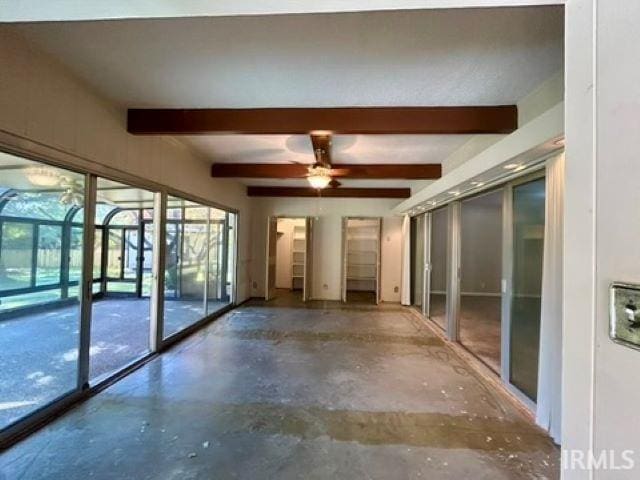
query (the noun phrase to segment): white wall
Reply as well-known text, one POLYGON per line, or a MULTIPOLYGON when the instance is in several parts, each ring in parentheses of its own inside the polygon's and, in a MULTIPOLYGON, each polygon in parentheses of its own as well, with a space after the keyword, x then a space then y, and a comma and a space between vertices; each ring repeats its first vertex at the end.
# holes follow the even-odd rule
POLYGON ((259 297, 264 295, 265 261, 267 221, 269 216, 317 216, 314 239, 313 299, 340 300, 341 266, 342 216, 358 216, 383 217, 382 260, 382 300, 388 302, 400 302, 401 236, 402 218, 391 215, 391 208, 399 202, 394 199, 351 199, 329 198, 320 199, 310 198, 257 198, 253 200, 252 249, 252 269, 251 280, 255 285, 251 292, 252 296, 259 297))
MULTIPOLYGON (((640 190, 637 180, 640 169, 640 24, 640 3, 636 0, 619 0, 615 2, 599 1, 596 20, 597 35, 596 54, 596 203, 595 207, 596 215, 596 307, 594 399, 594 450, 613 449, 620 451, 631 448, 635 450, 637 466, 634 472, 625 474, 626 478, 640 479, 640 387, 635 380, 640 378, 640 352, 613 343, 608 337, 609 312, 608 287, 614 280, 640 284, 640 190)), ((614 474, 604 474, 597 478, 613 478, 614 474)))
POLYGON ((638 213, 640 193, 637 183, 640 149, 640 67, 638 59, 640 4, 637 0, 598 1, 594 0, 570 0, 567 7, 566 132, 566 174, 564 318, 563 371, 563 448, 568 449, 591 450, 597 455, 604 450, 613 450, 619 465, 621 452, 627 449, 634 450, 635 469, 631 470, 598 469, 590 474, 581 470, 564 470, 565 479, 636 479, 640 477, 640 389, 637 384, 640 352, 615 344, 608 337, 608 287, 613 280, 640 283, 640 219, 638 213))
POLYGON ((65 67, 18 36, 0 28, 0 142, 8 146, 19 147, 60 161, 69 166, 88 167, 107 175, 144 179, 179 190, 239 211, 238 301, 248 297, 249 230, 250 226, 249 200, 246 196, 244 187, 234 181, 216 180, 210 177, 208 163, 171 137, 137 137, 126 133, 126 112, 97 95, 86 85, 69 73, 65 67))
MULTIPOLYGON (((539 85, 517 103, 518 113, 518 128, 522 127, 556 105, 562 102, 564 97, 564 69, 557 72, 539 85)), ((473 137, 450 155, 442 163, 442 171, 444 176, 499 141, 506 135, 477 135, 473 137)))

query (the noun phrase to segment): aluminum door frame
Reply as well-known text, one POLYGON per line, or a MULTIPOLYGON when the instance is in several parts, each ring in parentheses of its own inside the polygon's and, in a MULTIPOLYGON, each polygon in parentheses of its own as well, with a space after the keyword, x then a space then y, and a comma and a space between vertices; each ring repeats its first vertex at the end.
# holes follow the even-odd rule
POLYGON ((305 217, 305 253, 303 287, 303 301, 306 302, 312 299, 313 277, 313 244, 315 220, 313 217, 305 217))
POLYGON ((429 293, 430 289, 431 273, 431 251, 430 247, 431 241, 431 212, 426 212, 423 217, 423 272, 422 305, 421 312, 424 318, 429 318, 430 301, 430 297, 429 293))

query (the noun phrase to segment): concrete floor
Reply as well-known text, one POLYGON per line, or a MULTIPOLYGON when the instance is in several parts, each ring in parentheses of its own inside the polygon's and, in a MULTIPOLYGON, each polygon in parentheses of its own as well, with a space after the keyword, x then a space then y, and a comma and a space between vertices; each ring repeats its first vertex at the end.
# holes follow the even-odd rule
POLYGON ((193 479, 260 478, 403 479, 407 478, 464 479, 559 478, 559 452, 547 436, 526 418, 501 391, 495 391, 434 334, 410 309, 392 305, 371 306, 321 302, 303 304, 280 297, 271 302, 254 301, 230 313, 4 453, 0 458, 1 479, 193 479))
MULTIPOLYGON (((77 362, 79 335, 79 308, 77 304, 0 321, 0 415, 0 429, 37 408, 74 389, 77 382, 77 362)), ((95 379, 114 372, 148 352, 149 344, 149 299, 111 297, 95 301, 93 305, 90 358, 90 378, 95 379)), ((190 301, 168 300, 165 305, 165 331, 167 335, 178 331, 203 317, 202 301, 190 301)), ((218 302, 210 304, 209 310, 220 308, 225 304, 218 302)))

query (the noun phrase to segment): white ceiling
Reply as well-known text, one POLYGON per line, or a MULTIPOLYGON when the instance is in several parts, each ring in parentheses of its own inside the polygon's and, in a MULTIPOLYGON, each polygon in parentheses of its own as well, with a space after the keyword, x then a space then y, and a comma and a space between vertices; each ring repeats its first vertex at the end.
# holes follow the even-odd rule
MULTIPOLYGON (((440 163, 450 154, 471 138, 471 135, 335 135, 332 139, 332 160, 334 164, 346 163, 353 164, 411 164, 440 163)), ((213 162, 220 163, 314 163, 313 148, 308 135, 205 135, 179 137, 192 146, 213 162)))
POLYGON ((1 26, 16 29, 58 58, 108 97, 127 107, 281 107, 479 105, 513 104, 562 67, 563 21, 562 7, 512 8, 434 10, 264 16, 39 23, 1 26))
POLYGON ((325 0, 321 2, 314 0, 182 0, 178 1, 166 0, 156 0, 148 2, 125 0, 105 0, 60 1, 50 0, 46 2, 39 0, 0 0, 0 21, 14 22, 25 21, 48 21, 141 18, 207 17, 220 16, 274 14, 365 11, 384 10, 453 8, 511 6, 528 5, 548 5, 563 4, 566 0, 325 0))
MULTIPOLYGON (((563 67, 563 7, 520 7, 510 8, 430 10, 291 15, 70 22, 0 25, 17 31, 53 55, 101 93, 124 107, 223 108, 364 106, 494 105, 514 104, 563 67)), ((332 142, 334 163, 440 163, 471 137, 463 135, 337 135, 332 142)), ((314 162, 309 137, 296 135, 219 135, 179 137, 211 162, 265 163, 314 162)), ((370 186, 421 186, 426 183, 388 180, 370 186)), ((281 180, 245 181, 253 185, 287 185, 281 180)), ((365 186, 362 181, 344 181, 345 185, 365 186)), ((291 185, 305 184, 293 179, 291 185)))

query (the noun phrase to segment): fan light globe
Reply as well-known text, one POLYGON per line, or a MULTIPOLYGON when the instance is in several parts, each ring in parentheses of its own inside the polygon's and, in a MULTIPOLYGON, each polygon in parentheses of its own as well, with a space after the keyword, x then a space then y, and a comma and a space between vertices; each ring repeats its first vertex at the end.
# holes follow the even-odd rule
POLYGON ((323 189, 327 187, 331 181, 331 177, 329 174, 330 170, 326 168, 322 167, 314 167, 310 169, 307 179, 312 188, 317 189, 323 189))
POLYGON ((308 177, 308 180, 313 189, 323 189, 327 187, 331 180, 331 178, 327 176, 323 175, 313 175, 308 177))

